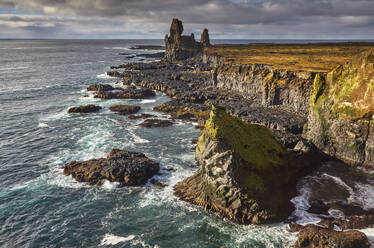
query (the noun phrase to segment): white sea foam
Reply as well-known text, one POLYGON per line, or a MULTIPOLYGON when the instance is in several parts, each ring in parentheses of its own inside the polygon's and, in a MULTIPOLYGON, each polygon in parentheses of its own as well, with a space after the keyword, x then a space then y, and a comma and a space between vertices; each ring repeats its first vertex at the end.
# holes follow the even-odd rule
POLYGON ((103 184, 102 185, 103 188, 106 189, 107 189, 111 190, 119 187, 119 183, 117 182, 111 182, 107 180, 104 180, 103 184))
POLYGON ((153 103, 157 101, 156 99, 144 99, 146 100, 142 100, 140 103, 144 104, 147 103, 153 103))
POLYGON ((0 68, 0 71, 6 71, 17 70, 26 69, 30 67, 9 67, 7 68, 0 68))
POLYGON ((102 79, 110 79, 115 78, 108 75, 106 74, 108 73, 102 73, 104 74, 100 74, 96 76, 97 78, 102 79))
POLYGON ((354 185, 355 189, 353 196, 351 197, 353 202, 360 204, 364 209, 369 210, 374 208, 374 187, 373 185, 357 183, 354 185))
POLYGON ((46 127, 50 127, 48 124, 41 122, 38 124, 38 127, 42 127, 42 128, 46 127))
POLYGON ((103 239, 102 239, 100 244, 101 246, 108 245, 115 245, 119 243, 129 241, 134 239, 135 237, 135 235, 130 235, 126 237, 123 237, 110 234, 106 234, 103 239))
POLYGON ((133 50, 128 47, 112 47, 108 49, 121 50, 133 50))

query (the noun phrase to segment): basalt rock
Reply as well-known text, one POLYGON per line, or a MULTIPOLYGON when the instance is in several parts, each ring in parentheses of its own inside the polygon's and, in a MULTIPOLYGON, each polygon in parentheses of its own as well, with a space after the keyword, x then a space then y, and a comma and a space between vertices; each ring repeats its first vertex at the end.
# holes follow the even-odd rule
POLYGON ((108 154, 107 158, 93 159, 86 161, 75 161, 67 163, 63 168, 65 175, 72 175, 73 178, 79 182, 85 182, 91 185, 98 185, 102 184, 104 179, 105 179, 111 182, 116 182, 120 183, 120 186, 138 186, 143 185, 153 176, 158 172, 160 168, 159 164, 146 157, 143 153, 131 152, 123 150, 114 149, 108 154))
POLYGON ((192 176, 175 185, 174 192, 180 199, 209 209, 239 224, 259 224, 285 220, 294 209, 293 204, 289 201, 296 193, 296 182, 299 178, 312 170, 318 163, 318 156, 315 156, 311 150, 304 152, 289 151, 277 141, 269 129, 261 125, 243 122, 238 118, 227 114, 223 108, 213 106, 212 110, 199 139, 196 151, 196 159, 201 168, 192 176))
POLYGON ((87 91, 103 91, 114 90, 114 89, 111 85, 105 84, 96 84, 94 85, 90 85, 87 89, 87 91))
POLYGON ((95 96, 95 97, 103 99, 141 99, 153 97, 156 95, 154 91, 149 89, 139 89, 131 87, 129 87, 125 89, 118 89, 107 91, 99 91, 95 96))
POLYGON ((153 110, 166 113, 171 115, 171 118, 175 119, 179 119, 189 121, 194 121, 203 120, 203 123, 209 116, 209 111, 207 107, 203 105, 201 105, 180 101, 170 101, 158 106, 154 107, 153 110))
POLYGON ((336 231, 329 228, 326 228, 314 225, 305 225, 307 226, 294 225, 292 229, 295 231, 299 231, 297 241, 293 248, 345 248, 370 248, 370 244, 368 239, 364 233, 355 230, 343 231, 336 231))
POLYGON ((102 107, 90 104, 90 105, 79 106, 77 107, 72 107, 68 109, 68 113, 88 113, 97 112, 102 109, 102 107))
POLYGON ((120 115, 125 115, 137 113, 141 108, 142 107, 137 106, 127 105, 117 105, 109 107, 109 110, 116 113, 120 115))
MULTIPOLYGON (((165 43, 166 51, 164 59, 170 61, 180 60, 184 60, 190 57, 193 57, 197 55, 202 53, 204 45, 201 43, 195 41, 194 34, 192 34, 189 36, 182 35, 183 31, 183 25, 181 21, 177 19, 173 19, 170 29, 170 35, 165 35, 165 43)), ((209 36, 208 32, 204 30, 202 38, 205 44, 209 43, 209 36)))
POLYGON ((201 36, 200 43, 204 46, 210 46, 211 44, 210 45, 210 40, 209 36, 208 29, 205 28, 202 33, 201 36))
POLYGON ((153 119, 148 119, 138 125, 148 128, 164 127, 168 127, 174 124, 173 123, 173 122, 167 120, 153 119))
POLYGON ((310 104, 311 110, 308 119, 308 125, 305 133, 305 137, 310 140, 321 150, 330 155, 338 158, 350 164, 361 165, 374 169, 374 64, 374 50, 372 49, 357 56, 350 62, 340 66, 328 73, 326 77, 318 74, 315 78, 314 83, 314 90, 310 100, 310 104))

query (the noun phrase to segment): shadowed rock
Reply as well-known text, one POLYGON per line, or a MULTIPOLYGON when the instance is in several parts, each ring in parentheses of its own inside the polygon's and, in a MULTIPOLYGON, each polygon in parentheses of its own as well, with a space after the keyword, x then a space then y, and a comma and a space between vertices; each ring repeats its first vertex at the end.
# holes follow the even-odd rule
POLYGON ((128 118, 131 119, 143 119, 156 117, 155 115, 144 113, 143 113, 139 115, 129 115, 128 118))
POLYGON ((126 105, 117 105, 109 107, 109 110, 116 113, 120 115, 124 115, 137 113, 137 112, 142 108, 138 106, 126 105))
POLYGON ((174 124, 170 121, 168 120, 152 119, 148 119, 138 125, 148 128, 164 127, 168 127, 174 124))
POLYGON ((111 85, 105 84, 96 84, 94 85, 90 85, 87 89, 87 91, 103 91, 114 90, 114 89, 111 85))
POLYGON ((79 106, 77 107, 72 107, 68 109, 68 113, 88 113, 97 112, 102 109, 102 107, 90 104, 90 105, 79 106))
POLYGON ((203 33, 201 35, 200 43, 204 46, 210 46, 211 44, 210 45, 210 40, 209 36, 208 29, 205 28, 203 31, 203 33))
POLYGON ((111 182, 119 182, 121 186, 137 186, 144 185, 148 180, 150 178, 156 174, 160 169, 159 164, 147 158, 144 154, 136 152, 131 152, 123 150, 114 149, 108 154, 107 158, 93 159, 86 161, 75 161, 67 163, 63 168, 65 175, 72 175, 73 178, 79 182, 85 182, 91 185, 98 185, 102 184, 104 179, 105 179, 111 182))

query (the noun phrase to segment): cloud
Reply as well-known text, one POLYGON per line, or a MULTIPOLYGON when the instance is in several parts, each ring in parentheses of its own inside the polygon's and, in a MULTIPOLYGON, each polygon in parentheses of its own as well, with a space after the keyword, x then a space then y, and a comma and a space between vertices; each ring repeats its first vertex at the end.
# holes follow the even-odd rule
POLYGON ((227 37, 254 38, 280 38, 305 38, 309 37, 322 38, 344 38, 347 34, 352 38, 374 38, 374 29, 370 29, 374 18, 374 0, 231 0, 93 0, 0 0, 0 8, 16 10, 28 14, 26 18, 13 13, 14 20, 2 20, 6 17, 0 17, 1 25, 13 28, 24 28, 28 26, 51 27, 60 27, 60 31, 66 34, 80 34, 89 35, 90 31, 92 35, 104 34, 126 38, 128 34, 158 38, 162 38, 167 31, 172 18, 177 17, 185 22, 186 32, 197 32, 206 26, 218 37, 224 37, 225 33, 231 33, 227 37), (30 18, 34 14, 38 15, 39 20, 30 18), (23 18, 22 22, 16 18, 23 18))

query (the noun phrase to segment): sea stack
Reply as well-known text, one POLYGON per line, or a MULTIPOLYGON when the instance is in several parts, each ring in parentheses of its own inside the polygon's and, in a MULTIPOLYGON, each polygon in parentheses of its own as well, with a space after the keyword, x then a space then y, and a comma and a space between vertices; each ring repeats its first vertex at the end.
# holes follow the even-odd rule
POLYGON ((299 178, 311 171, 316 164, 311 151, 305 153, 286 150, 276 139, 270 130, 263 125, 248 123, 226 113, 224 108, 213 106, 208 120, 198 142, 196 150, 196 159, 201 168, 192 176, 175 185, 174 192, 180 199, 209 209, 236 223, 243 224, 258 224, 281 221, 288 217, 294 208, 290 200, 296 193, 296 183, 299 178))
POLYGON ((197 55, 202 53, 204 46, 209 46, 210 44, 208 30, 205 28, 201 37, 201 42, 196 42, 193 32, 190 36, 182 35, 183 31, 183 26, 182 21, 177 19, 173 19, 170 29, 170 34, 165 36, 165 43, 166 51, 164 59, 168 61, 174 61, 183 60, 197 55))

